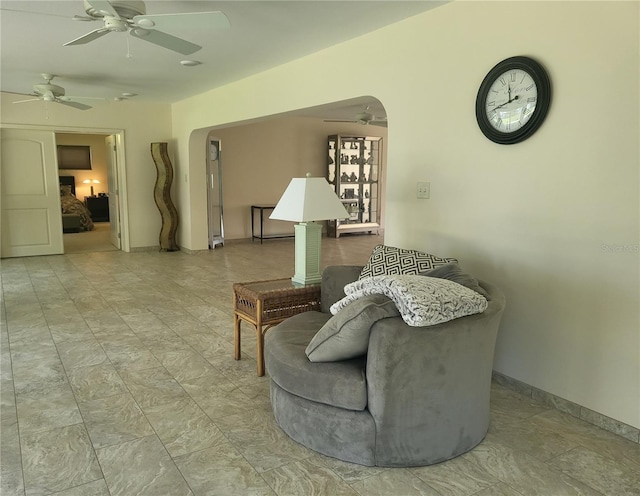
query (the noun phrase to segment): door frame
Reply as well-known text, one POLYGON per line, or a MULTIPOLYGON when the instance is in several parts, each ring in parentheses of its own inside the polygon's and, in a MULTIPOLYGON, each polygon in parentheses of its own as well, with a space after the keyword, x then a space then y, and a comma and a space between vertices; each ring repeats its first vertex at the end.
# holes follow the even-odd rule
MULTIPOLYGON (((124 129, 105 128, 50 126, 42 125, 4 124, 0 127, 8 129, 19 129, 28 130, 47 131, 55 133, 80 134, 88 134, 101 135, 105 137, 111 135, 115 135, 116 153, 117 158, 116 171, 118 175, 119 185, 118 206, 120 213, 121 251, 130 252, 129 220, 128 217, 128 201, 126 164, 125 155, 125 133, 124 129)), ((56 173, 58 173, 58 168, 56 162, 56 173)))

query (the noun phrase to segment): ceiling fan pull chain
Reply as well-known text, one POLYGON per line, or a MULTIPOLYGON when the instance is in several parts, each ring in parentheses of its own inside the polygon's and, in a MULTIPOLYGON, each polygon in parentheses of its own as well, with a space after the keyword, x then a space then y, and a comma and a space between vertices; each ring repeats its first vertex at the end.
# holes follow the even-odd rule
POLYGON ((130 40, 131 36, 129 32, 126 37, 127 51, 126 57, 127 59, 131 59, 133 57, 130 50, 130 40))

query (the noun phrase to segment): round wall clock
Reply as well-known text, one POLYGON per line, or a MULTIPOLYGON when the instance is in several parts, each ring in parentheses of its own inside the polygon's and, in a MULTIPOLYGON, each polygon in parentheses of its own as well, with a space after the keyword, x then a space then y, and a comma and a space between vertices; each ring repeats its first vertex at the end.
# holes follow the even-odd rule
POLYGON ((515 144, 528 138, 540 127, 546 116, 551 100, 551 84, 546 71, 538 62, 526 56, 516 56, 501 61, 489 71, 479 88, 476 101, 476 118, 481 131, 493 142, 501 144, 515 144))

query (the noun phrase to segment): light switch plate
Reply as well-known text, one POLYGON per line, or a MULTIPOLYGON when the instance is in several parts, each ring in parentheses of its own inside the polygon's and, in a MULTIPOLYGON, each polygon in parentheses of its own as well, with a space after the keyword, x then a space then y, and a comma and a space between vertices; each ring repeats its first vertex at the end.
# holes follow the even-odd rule
POLYGON ((430 183, 428 182, 417 182, 417 198, 420 199, 429 199, 430 197, 430 183))

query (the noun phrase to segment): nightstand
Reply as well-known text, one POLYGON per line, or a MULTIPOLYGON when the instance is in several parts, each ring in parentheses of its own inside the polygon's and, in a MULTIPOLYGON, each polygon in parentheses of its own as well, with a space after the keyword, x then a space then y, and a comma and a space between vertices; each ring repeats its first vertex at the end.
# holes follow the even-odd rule
POLYGON ((109 205, 107 196, 98 196, 90 197, 84 196, 85 204, 91 215, 93 222, 109 222, 109 205))

